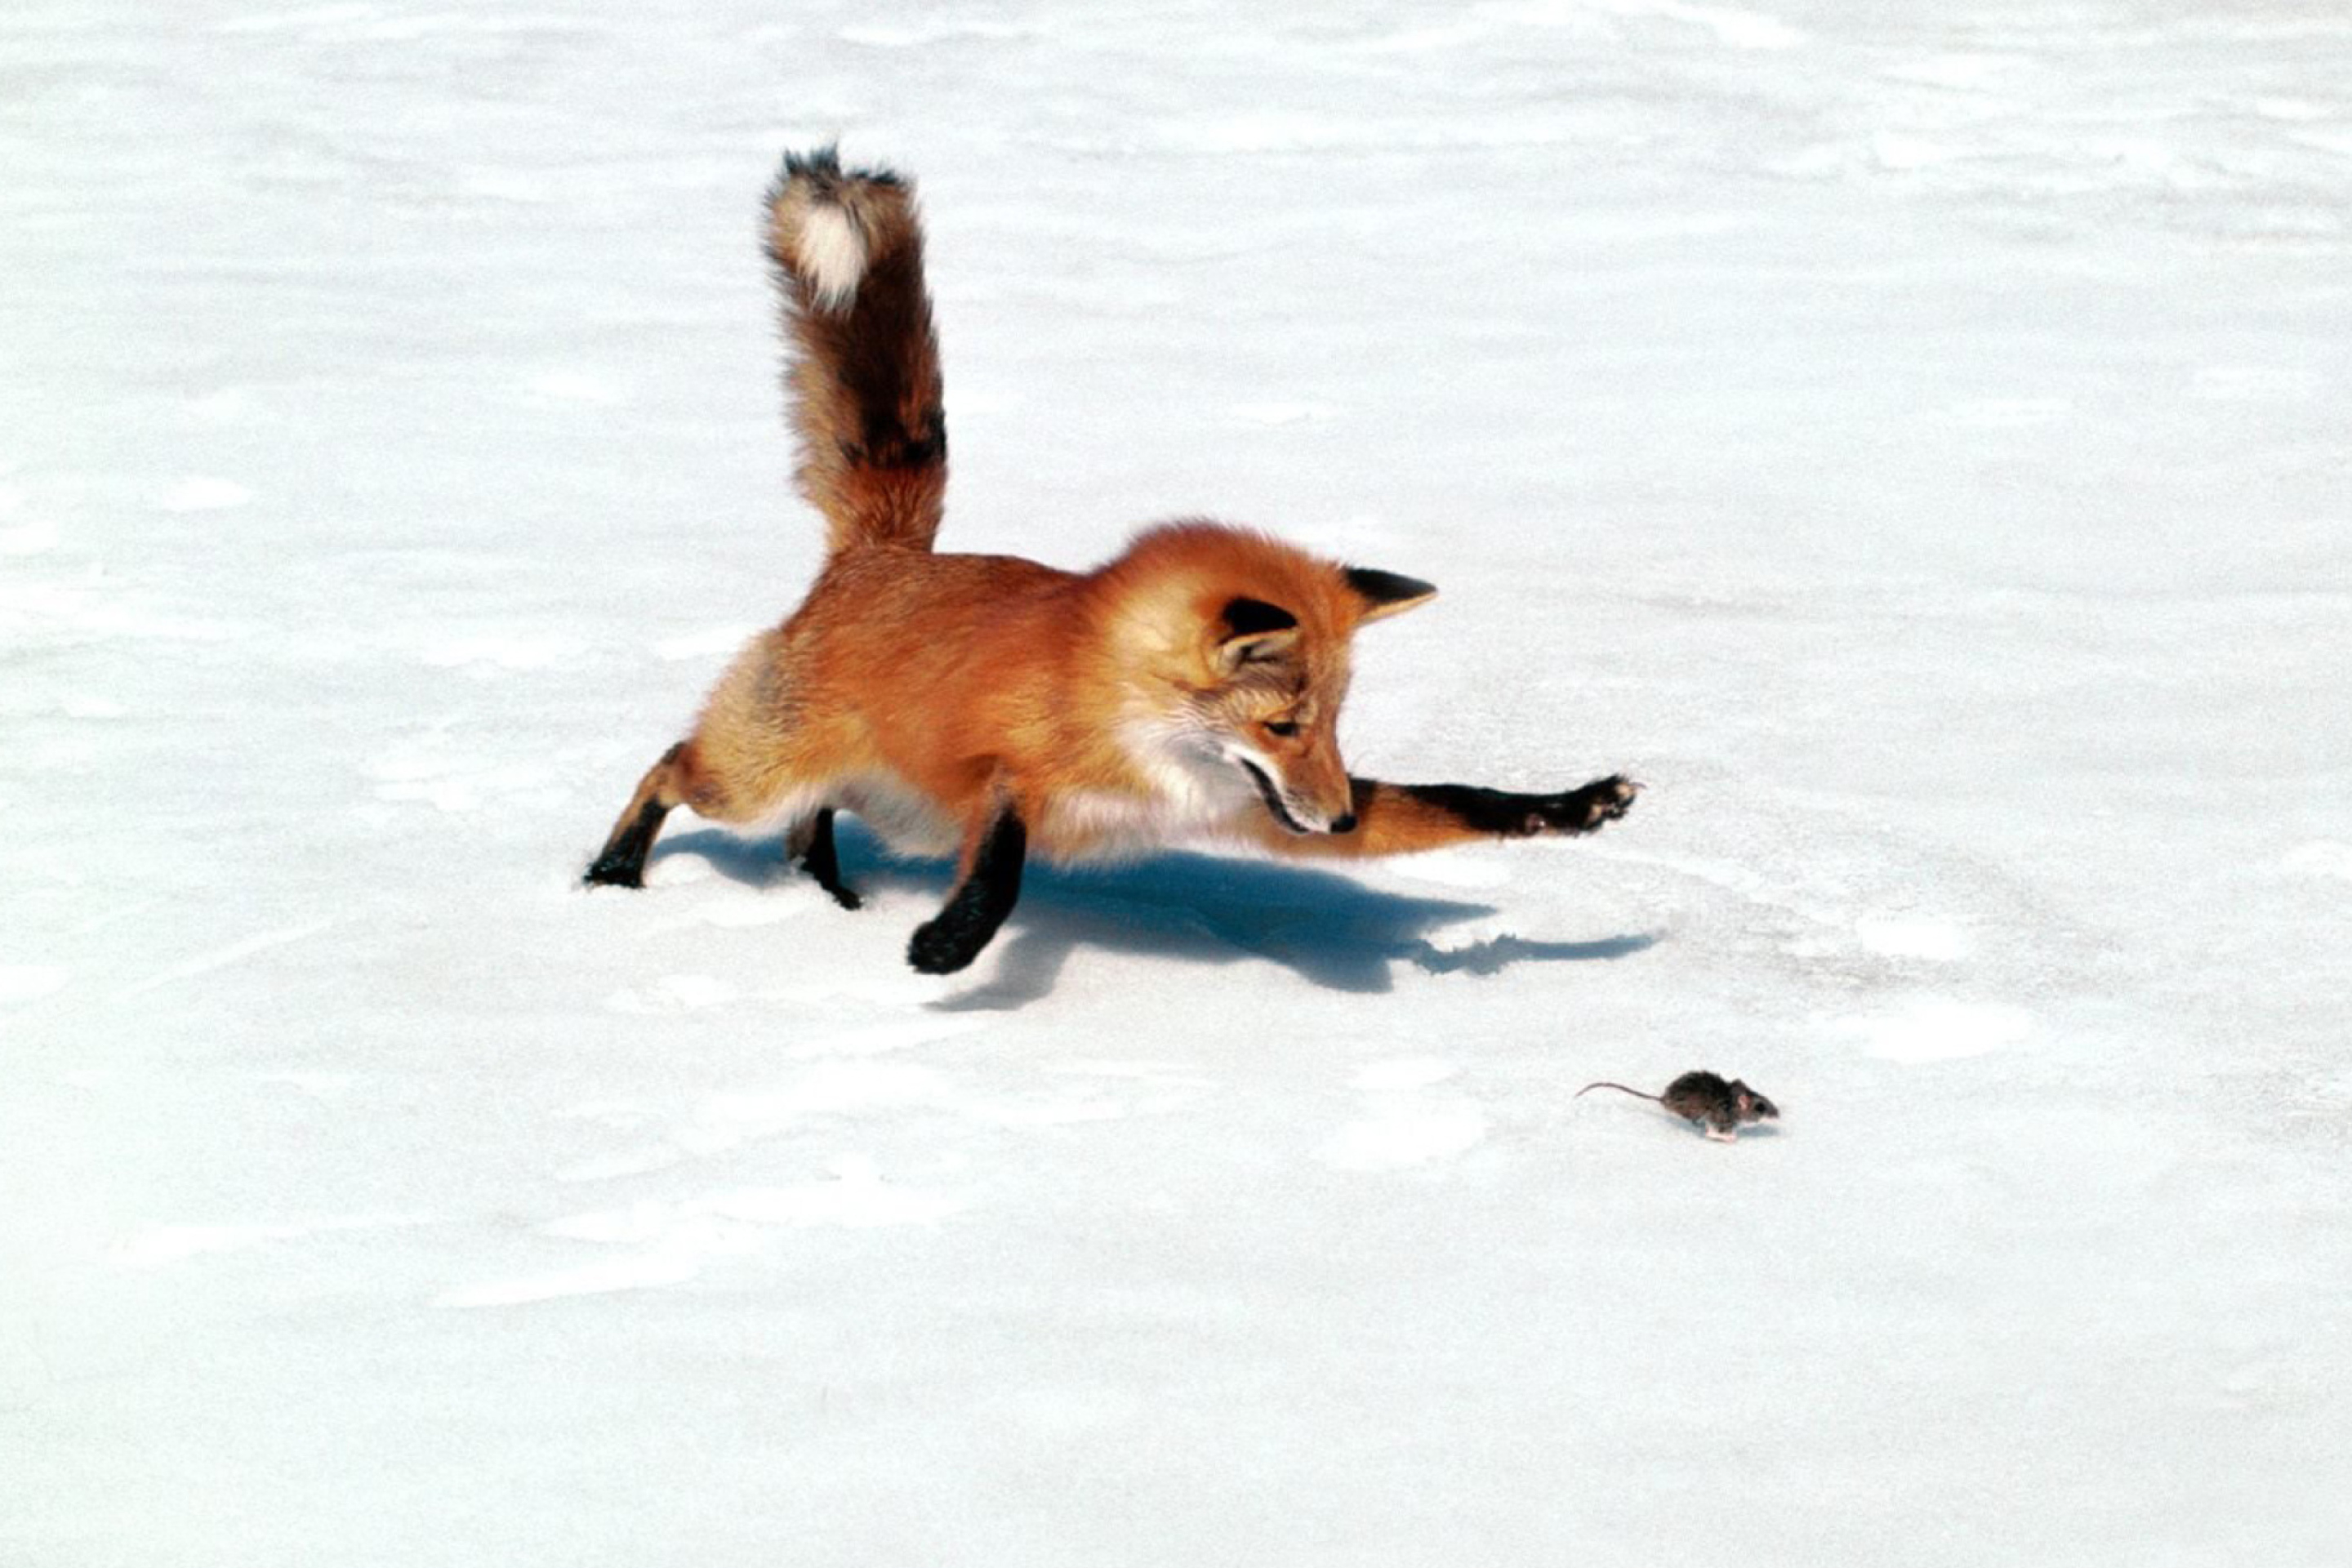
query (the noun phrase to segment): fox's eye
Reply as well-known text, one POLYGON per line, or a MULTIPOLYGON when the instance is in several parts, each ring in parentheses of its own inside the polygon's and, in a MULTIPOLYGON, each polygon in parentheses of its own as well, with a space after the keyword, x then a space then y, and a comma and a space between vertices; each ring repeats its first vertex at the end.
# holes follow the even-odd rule
POLYGON ((1286 738, 1296 735, 1299 730, 1299 726, 1296 721, 1267 721, 1263 727, 1271 734, 1286 738))

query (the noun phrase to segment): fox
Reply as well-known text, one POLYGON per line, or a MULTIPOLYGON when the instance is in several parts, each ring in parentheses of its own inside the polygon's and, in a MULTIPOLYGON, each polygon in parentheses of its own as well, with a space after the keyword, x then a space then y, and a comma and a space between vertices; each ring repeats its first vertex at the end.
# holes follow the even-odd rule
POLYGON ((1590 834, 1626 815, 1642 786, 1619 773, 1555 793, 1525 793, 1457 784, 1401 784, 1350 775, 1336 738, 1356 630, 1429 604, 1437 590, 1423 579, 1321 557, 1254 528, 1193 518, 1146 527, 1105 564, 1072 572, 1016 556, 937 552, 948 464, 942 377, 913 184, 889 168, 847 169, 831 146, 787 155, 766 196, 764 247, 781 299, 800 492, 825 521, 825 553, 811 590, 786 620, 753 637, 719 678, 691 730, 646 771, 583 876, 586 884, 641 887, 649 849, 674 808, 740 830, 784 830, 784 855, 845 910, 862 902, 841 875, 834 824, 846 811, 898 847, 957 858, 946 903, 911 934, 906 959, 918 973, 948 975, 972 963, 1014 910, 1028 856, 1061 863, 1139 854, 1171 843, 1223 843, 1308 860, 1387 856, 1478 840, 1590 834))

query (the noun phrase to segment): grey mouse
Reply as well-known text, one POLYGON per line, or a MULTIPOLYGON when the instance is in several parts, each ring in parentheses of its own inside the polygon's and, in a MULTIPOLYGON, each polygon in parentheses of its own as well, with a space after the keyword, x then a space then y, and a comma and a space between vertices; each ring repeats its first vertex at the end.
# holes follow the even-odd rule
POLYGON ((1578 1097, 1594 1088, 1608 1088, 1660 1103, 1672 1113, 1704 1126, 1708 1139, 1735 1142, 1739 1125, 1779 1118, 1780 1113, 1773 1102, 1738 1079, 1727 1080, 1711 1071, 1700 1070, 1685 1073, 1673 1081, 1663 1095, 1653 1095, 1612 1082, 1594 1082, 1578 1091, 1578 1097))

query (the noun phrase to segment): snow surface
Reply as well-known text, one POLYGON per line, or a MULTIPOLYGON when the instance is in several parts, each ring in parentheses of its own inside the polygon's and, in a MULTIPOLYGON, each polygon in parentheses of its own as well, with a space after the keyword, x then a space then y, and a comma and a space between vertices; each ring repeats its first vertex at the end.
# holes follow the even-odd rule
POLYGON ((1468 6, 427 5, 13 1, 0 20, 0 1561, 45 1568, 400 1564, 2344 1563, 2352 1468, 2351 727, 2352 18, 2295 0, 1718 5, 1664 0, 1510 0, 1468 6), (782 149, 833 137, 922 180, 957 445, 950 540, 1085 563, 1146 520, 1206 510, 1443 584, 1435 605, 1366 633, 1347 739, 1360 772, 1536 787, 1624 767, 1652 785, 1633 816, 1590 843, 1482 848, 1346 873, 1197 857, 1034 878, 1007 932, 966 976, 927 981, 899 961, 945 872, 845 842, 869 909, 845 916, 757 844, 679 819, 640 895, 577 887, 587 854, 737 641, 797 600, 820 531, 790 490, 755 202, 782 149), (1657 1083, 1702 1064, 1759 1083, 1788 1119, 1727 1149, 1585 1080, 1657 1083))

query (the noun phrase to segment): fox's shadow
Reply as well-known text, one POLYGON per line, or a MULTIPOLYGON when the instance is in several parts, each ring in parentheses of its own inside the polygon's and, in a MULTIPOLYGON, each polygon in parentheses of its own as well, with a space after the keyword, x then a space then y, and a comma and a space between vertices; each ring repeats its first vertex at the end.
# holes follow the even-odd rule
MULTIPOLYGON (((955 1010, 1009 1010, 1049 994, 1070 952, 1082 944, 1222 964, 1252 955, 1279 963, 1314 984, 1342 992, 1377 994, 1392 988, 1391 966, 1401 960, 1433 973, 1493 973, 1517 963, 1611 960, 1643 951, 1660 940, 1654 933, 1633 933, 1584 942, 1533 941, 1507 933, 1452 949, 1436 946, 1426 934, 1446 925, 1495 913, 1491 905, 1391 893, 1319 868, 1170 851, 1140 861, 1103 868, 1066 868, 1032 862, 1024 873, 1021 900, 998 942, 978 963, 993 977, 937 1005, 955 1010)), ((943 900, 953 877, 950 861, 900 857, 860 824, 841 818, 835 837, 844 879, 859 890, 919 889, 943 900)), ((654 855, 692 854, 734 881, 762 888, 800 877, 776 840, 743 838, 720 829, 701 829, 664 840, 654 855)))

